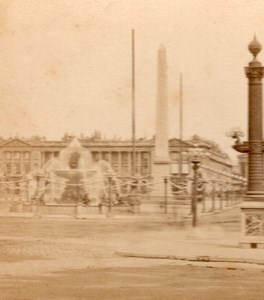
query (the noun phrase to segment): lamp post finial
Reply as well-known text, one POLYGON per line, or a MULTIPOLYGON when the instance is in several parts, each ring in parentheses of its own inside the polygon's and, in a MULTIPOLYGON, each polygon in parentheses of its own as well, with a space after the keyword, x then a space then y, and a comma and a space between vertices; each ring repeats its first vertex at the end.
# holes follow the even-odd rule
POLYGON ((252 41, 249 45, 248 48, 250 52, 250 54, 251 52, 254 58, 254 61, 256 61, 256 58, 258 54, 262 49, 262 47, 260 43, 258 41, 256 37, 256 35, 254 35, 254 37, 252 41))

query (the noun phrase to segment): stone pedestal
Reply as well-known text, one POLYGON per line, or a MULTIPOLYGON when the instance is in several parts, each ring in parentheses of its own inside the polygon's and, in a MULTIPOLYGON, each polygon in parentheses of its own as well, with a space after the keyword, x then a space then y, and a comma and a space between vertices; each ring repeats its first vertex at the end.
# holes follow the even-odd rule
MULTIPOLYGON (((264 242, 264 199, 262 194, 262 201, 251 201, 246 201, 241 205, 242 219, 242 236, 240 246, 244 248, 263 248, 264 242)), ((260 200, 260 196, 256 199, 260 200)))
POLYGON ((76 206, 76 218, 80 217, 82 215, 83 211, 83 207, 82 203, 78 202, 76 206))
MULTIPOLYGON (((169 161, 165 160, 161 161, 154 161, 152 168, 153 184, 153 188, 151 193, 151 197, 159 198, 162 201, 165 197, 165 190, 164 177, 166 176, 170 176, 170 165, 169 161)), ((170 182, 168 180, 167 187, 167 195, 168 197, 172 197, 171 186, 170 182)))

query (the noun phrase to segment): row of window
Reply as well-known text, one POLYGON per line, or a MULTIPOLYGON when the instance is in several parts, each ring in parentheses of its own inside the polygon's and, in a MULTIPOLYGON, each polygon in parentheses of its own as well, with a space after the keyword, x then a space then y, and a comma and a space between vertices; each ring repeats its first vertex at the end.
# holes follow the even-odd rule
POLYGON ((5 172, 7 175, 14 174, 21 174, 22 172, 21 166, 22 168, 23 166, 23 173, 28 173, 30 172, 30 168, 29 164, 24 164, 22 167, 21 164, 13 164, 13 171, 11 165, 12 164, 5 164, 5 172))
POLYGON ((25 158, 26 160, 30 158, 30 153, 28 151, 24 152, 20 152, 16 151, 17 152, 6 151, 5 154, 5 159, 10 160, 8 159, 12 159, 12 157, 15 159, 20 159, 22 156, 24 160, 25 158))
MULTIPOLYGON (((102 159, 108 161, 110 160, 113 161, 121 159, 123 161, 128 161, 129 157, 132 158, 132 152, 118 152, 114 151, 108 152, 105 151, 101 152, 94 152, 92 151, 91 153, 94 160, 102 159)), ((139 156, 141 160, 148 160, 150 155, 148 152, 136 152, 136 158, 139 159, 139 156)))
MULTIPOLYGON (((10 151, 6 151, 5 154, 5 159, 9 160, 9 159, 13 158, 15 159, 19 159, 23 156, 23 159, 29 159, 30 157, 30 152, 28 151, 19 152, 19 151, 12 152, 10 151)), ((118 154, 119 152, 101 152, 102 153, 96 152, 92 152, 93 159, 94 158, 98 158, 99 154, 101 157, 101 159, 108 160, 118 160, 118 154)), ((52 158, 53 154, 56 158, 60 152, 57 151, 53 153, 51 152, 44 152, 45 154, 45 161, 47 161, 52 158)), ((121 152, 121 160, 126 161, 128 161, 129 153, 131 156, 131 153, 123 152, 121 152)), ((141 152, 140 155, 141 160, 148 160, 149 158, 149 153, 145 152, 141 152)), ((139 159, 139 155, 140 154, 136 153, 136 158, 139 159)))
MULTIPOLYGON (((11 167, 11 164, 7 163, 5 165, 5 172, 7 175, 14 174, 29 173, 30 171, 30 165, 28 164, 23 164, 21 167, 21 164, 13 164, 11 167)), ((127 165, 123 165, 121 169, 122 170, 119 170, 118 165, 114 165, 112 166, 115 172, 116 170, 117 174, 118 172, 121 171, 121 176, 128 176, 130 172, 128 167, 127 165)), ((147 164, 143 164, 139 167, 138 165, 138 168, 140 168, 140 173, 143 175, 148 175, 150 171, 150 166, 147 164)))
MULTIPOLYGON (((103 159, 111 162, 113 168, 117 173, 120 172, 122 173, 119 175, 129 175, 129 168, 128 163, 129 159, 129 153, 131 156, 131 153, 125 152, 120 152, 120 157, 118 160, 118 152, 111 152, 111 154, 108 152, 100 152, 101 159, 103 159), (118 164, 120 158, 121 168, 118 164)), ((146 152, 141 152, 139 156, 136 152, 137 168, 140 173, 144 175, 149 174, 150 170, 150 154, 146 152), (138 160, 140 157, 140 165, 138 160)), ((26 160, 30 158, 30 154, 28 151, 24 152, 18 152, 5 151, 5 158, 10 161, 13 153, 13 158, 19 160, 22 156, 26 160)), ((21 174, 21 164, 14 164, 13 173, 17 174, 21 174)), ((45 152, 45 161, 49 160, 52 156, 52 152, 45 152)), ((6 172, 10 174, 11 172, 11 164, 6 163, 6 172)), ((26 173, 30 171, 29 164, 25 164, 23 168, 26 173)), ((99 155, 99 152, 92 152, 93 159, 94 158, 99 155)), ((176 153, 171 153, 172 159, 176 160, 176 153)), ((58 151, 55 155, 58 156, 58 151)), ((175 174, 176 173, 174 169, 175 174)))

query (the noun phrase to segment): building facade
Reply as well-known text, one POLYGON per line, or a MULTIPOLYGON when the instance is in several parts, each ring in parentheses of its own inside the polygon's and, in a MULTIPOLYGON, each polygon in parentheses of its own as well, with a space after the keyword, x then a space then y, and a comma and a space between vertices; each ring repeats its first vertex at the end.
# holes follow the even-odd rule
MULTIPOLYGON (((42 138, 33 138, 29 139, 19 138, 11 138, 6 140, 2 140, 0 146, 0 167, 1 175, 12 178, 18 178, 28 174, 42 169, 48 161, 54 157, 58 157, 61 150, 68 146, 72 140, 72 136, 66 136, 59 141, 49 141, 42 138)), ((169 140, 169 150, 171 170, 171 175, 178 176, 181 169, 181 175, 186 176, 192 172, 190 160, 190 149, 197 145, 205 149, 208 154, 203 160, 203 167, 201 170, 206 178, 224 180, 239 175, 235 170, 231 161, 228 156, 219 149, 213 142, 205 140, 195 135, 192 140, 180 142, 177 138, 169 140), (181 161, 181 168, 178 166, 181 161)), ((131 141, 118 139, 107 140, 96 137, 90 138, 79 138, 80 142, 83 147, 90 151, 93 160, 105 160, 109 162, 118 177, 129 177, 132 173, 132 161, 133 157, 131 141)), ((143 176, 151 176, 154 154, 155 143, 154 139, 137 139, 135 148, 136 156, 135 168, 137 173, 143 176)))

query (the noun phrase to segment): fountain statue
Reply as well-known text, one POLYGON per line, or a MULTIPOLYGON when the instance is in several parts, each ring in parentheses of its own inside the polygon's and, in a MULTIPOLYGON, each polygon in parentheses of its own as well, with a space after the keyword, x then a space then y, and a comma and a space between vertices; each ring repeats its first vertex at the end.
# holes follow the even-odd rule
POLYGON ((109 163, 105 161, 93 161, 93 160, 89 151, 80 145, 80 143, 77 138, 74 138, 70 145, 61 151, 57 158, 53 158, 44 165, 44 170, 47 175, 47 179, 48 185, 44 196, 45 202, 75 204, 80 202, 86 204, 95 203, 99 203, 104 196, 104 189, 105 183, 104 172, 112 172, 112 169, 109 163))

